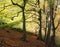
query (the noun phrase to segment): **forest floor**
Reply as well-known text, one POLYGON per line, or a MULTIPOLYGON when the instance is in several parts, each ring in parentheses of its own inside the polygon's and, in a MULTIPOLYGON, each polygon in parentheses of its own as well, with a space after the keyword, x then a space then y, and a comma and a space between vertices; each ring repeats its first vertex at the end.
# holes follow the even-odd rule
POLYGON ((0 47, 46 47, 45 43, 41 41, 37 40, 37 36, 33 35, 28 33, 27 36, 27 42, 25 42, 19 39, 22 37, 22 32, 18 32, 15 30, 10 29, 12 28, 2 28, 4 29, 0 29, 0 47))

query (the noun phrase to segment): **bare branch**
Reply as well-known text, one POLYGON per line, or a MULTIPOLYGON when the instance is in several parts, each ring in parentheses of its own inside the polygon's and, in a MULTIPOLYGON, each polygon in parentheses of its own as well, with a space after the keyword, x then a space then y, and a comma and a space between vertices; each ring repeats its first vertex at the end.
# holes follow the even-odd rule
POLYGON ((4 7, 0 7, 4 9, 0 10, 1 13, 6 7, 11 6, 12 6, 12 4, 5 6, 5 5, 4 3, 4 7))
POLYGON ((0 12, 2 12, 5 8, 5 3, 4 6, 2 10, 0 12))
POLYGON ((33 7, 32 9, 26 10, 25 9, 26 13, 28 11, 32 11, 37 12, 33 7))
POLYGON ((18 7, 22 8, 24 7, 18 4, 13 2, 13 0, 11 0, 12 4, 15 5, 20 6, 18 7))
POLYGON ((56 12, 54 15, 54 20, 56 17, 56 12))
POLYGON ((23 11, 19 11, 18 13, 17 11, 17 15, 12 17, 11 20, 15 19, 14 18, 19 16, 19 12, 20 13, 23 11))
POLYGON ((55 31, 58 27, 60 23, 60 20, 59 20, 57 25, 55 29, 55 31))

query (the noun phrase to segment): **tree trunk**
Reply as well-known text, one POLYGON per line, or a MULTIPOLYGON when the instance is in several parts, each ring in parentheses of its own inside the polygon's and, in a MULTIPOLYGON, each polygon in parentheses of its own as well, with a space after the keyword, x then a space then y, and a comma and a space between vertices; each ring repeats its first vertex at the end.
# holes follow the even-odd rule
POLYGON ((25 19, 26 21, 25 16, 25 12, 24 12, 27 1, 28 0, 23 0, 24 2, 24 7, 23 5, 22 10, 23 14, 22 12, 23 18, 23 35, 21 39, 24 41, 28 40, 25 38, 27 38, 26 31, 26 23, 25 19))
POLYGON ((54 46, 55 44, 55 29, 54 20, 54 16, 53 18, 54 14, 54 5, 52 5, 50 6, 51 14, 51 19, 52 23, 51 21, 52 25, 52 29, 53 35, 51 37, 51 44, 52 42, 54 46))
POLYGON ((46 38, 46 43, 49 47, 50 45, 50 39, 51 27, 51 19, 48 23, 48 30, 46 38))
POLYGON ((46 22, 45 33, 44 40, 46 41, 47 34, 48 22, 48 18, 49 16, 47 14, 46 18, 46 22))
POLYGON ((23 33, 22 40, 25 41, 26 41, 26 24, 25 17, 24 8, 22 9, 23 13, 22 12, 23 16, 23 33))
POLYGON ((39 22, 39 31, 37 39, 40 40, 42 40, 42 19, 41 12, 41 8, 38 13, 39 13, 39 20, 38 18, 39 22))

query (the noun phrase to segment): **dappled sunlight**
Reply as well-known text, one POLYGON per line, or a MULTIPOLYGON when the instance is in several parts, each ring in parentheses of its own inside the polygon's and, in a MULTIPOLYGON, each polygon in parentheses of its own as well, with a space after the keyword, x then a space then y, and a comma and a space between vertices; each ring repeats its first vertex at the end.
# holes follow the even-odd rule
POLYGON ((0 43, 1 43, 0 47, 46 47, 47 44, 47 47, 57 47, 55 46, 60 47, 60 0, 0 0, 0 43))

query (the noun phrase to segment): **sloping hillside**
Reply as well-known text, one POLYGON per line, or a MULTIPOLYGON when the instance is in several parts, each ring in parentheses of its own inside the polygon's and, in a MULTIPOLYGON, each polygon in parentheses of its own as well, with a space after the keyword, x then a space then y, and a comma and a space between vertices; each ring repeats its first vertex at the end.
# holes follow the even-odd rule
POLYGON ((25 42, 19 39, 22 37, 22 32, 18 32, 15 30, 10 29, 12 28, 7 28, 3 29, 0 29, 0 47, 46 47, 45 43, 44 43, 35 39, 38 38, 36 36, 31 34, 27 34, 27 42, 25 42))

